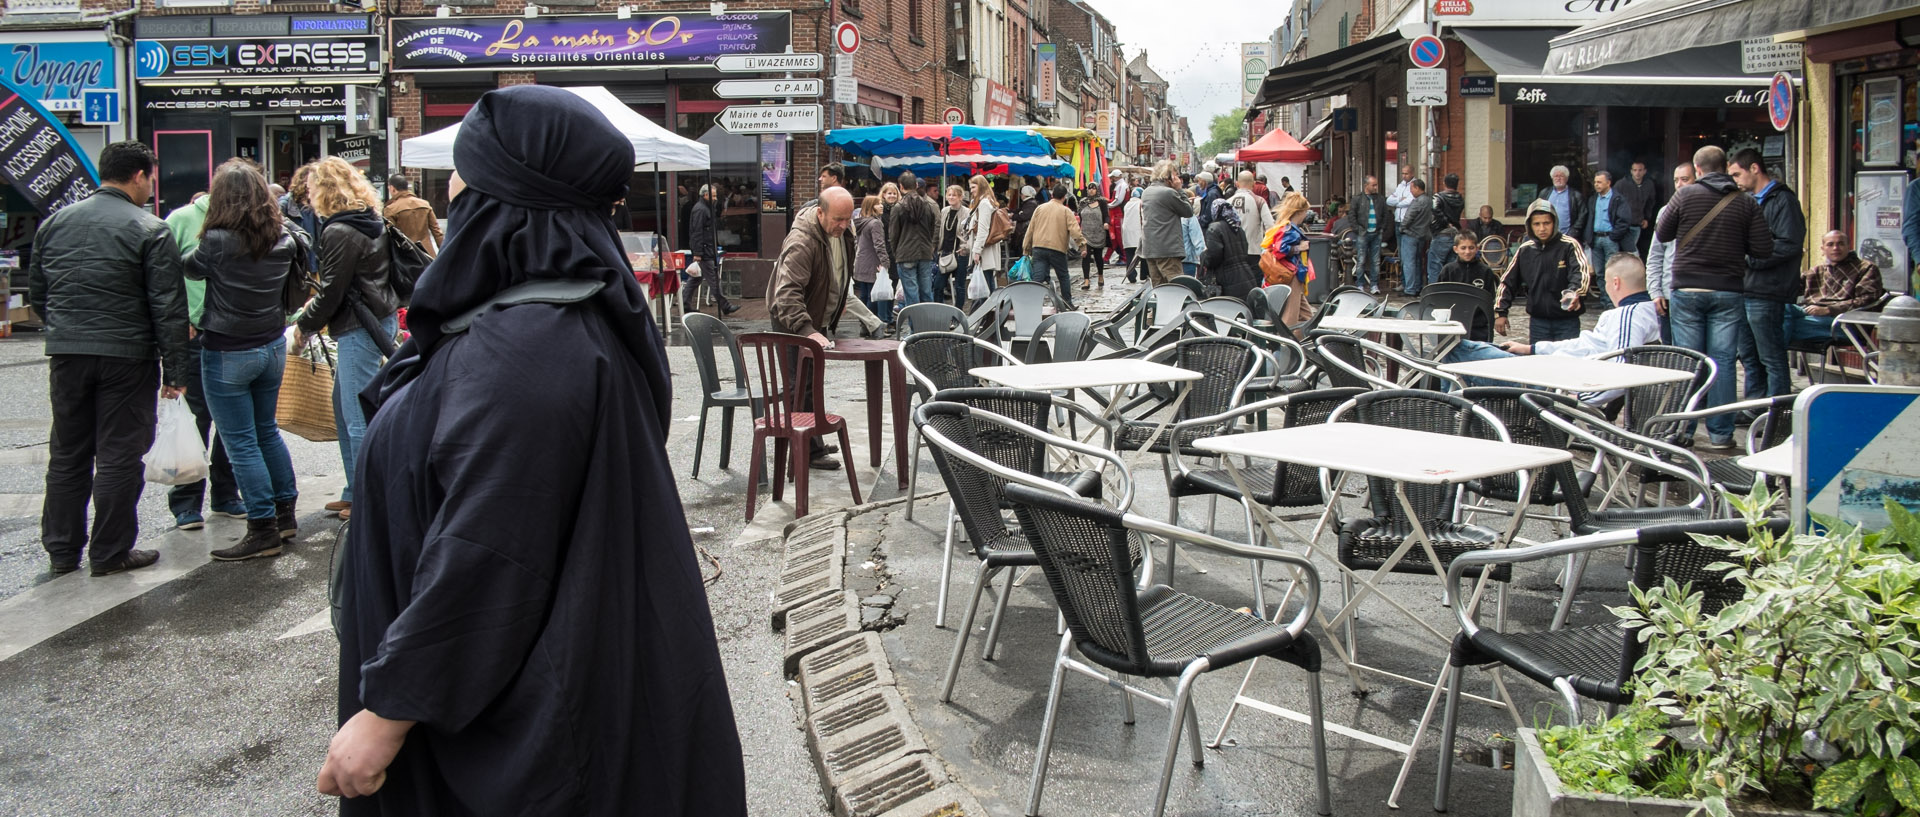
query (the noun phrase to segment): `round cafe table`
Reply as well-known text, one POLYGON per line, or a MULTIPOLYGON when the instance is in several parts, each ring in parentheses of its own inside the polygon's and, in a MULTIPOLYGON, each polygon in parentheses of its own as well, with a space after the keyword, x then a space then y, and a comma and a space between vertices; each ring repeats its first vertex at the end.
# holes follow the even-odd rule
MULTIPOLYGON (((881 464, 883 439, 881 401, 883 389, 891 391, 891 408, 898 488, 905 489, 908 484, 907 458, 909 449, 907 440, 908 402, 905 368, 898 355, 899 341, 879 339, 838 339, 823 354, 827 360, 864 361, 866 366, 866 397, 869 431, 870 464, 876 467, 881 464), (888 386, 882 386, 882 367, 886 370, 888 386)), ((850 468, 851 452, 847 452, 850 468)))

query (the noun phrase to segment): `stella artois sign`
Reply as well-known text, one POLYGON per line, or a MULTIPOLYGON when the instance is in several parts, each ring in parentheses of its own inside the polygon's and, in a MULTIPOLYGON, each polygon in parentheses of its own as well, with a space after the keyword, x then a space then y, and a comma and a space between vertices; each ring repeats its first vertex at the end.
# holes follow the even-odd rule
POLYGON ((1471 0, 1436 0, 1433 12, 1436 16, 1471 16, 1474 10, 1471 0))

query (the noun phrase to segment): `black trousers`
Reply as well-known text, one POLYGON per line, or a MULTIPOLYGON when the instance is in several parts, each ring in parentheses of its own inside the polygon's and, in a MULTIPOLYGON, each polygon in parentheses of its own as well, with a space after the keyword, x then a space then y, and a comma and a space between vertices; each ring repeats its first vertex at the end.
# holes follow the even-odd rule
POLYGON ((97 565, 130 551, 137 537, 137 504, 144 486, 142 457, 154 441, 159 380, 158 361, 76 355, 54 355, 50 363, 50 394, 54 414, 42 525, 43 546, 55 562, 76 563, 84 550, 97 565), (87 513, 90 498, 94 508, 90 537, 87 513))
POLYGON ((207 406, 201 380, 200 353, 202 348, 199 337, 189 341, 191 364, 187 370, 185 399, 194 417, 201 440, 209 445, 210 465, 209 479, 186 485, 173 486, 168 493, 169 508, 176 518, 189 512, 197 513, 201 511, 209 482, 212 490, 211 500, 214 507, 238 507, 241 501, 236 481, 224 446, 217 435, 211 435, 212 418, 207 406))
MULTIPOLYGON (((692 280, 690 285, 683 294, 683 307, 693 303, 697 297, 702 286, 706 287, 714 299, 717 308, 723 311, 731 304, 721 288, 720 264, 718 256, 703 258, 698 260, 702 270, 702 276, 692 280)), ((685 311, 699 311, 696 309, 688 309, 685 311)))

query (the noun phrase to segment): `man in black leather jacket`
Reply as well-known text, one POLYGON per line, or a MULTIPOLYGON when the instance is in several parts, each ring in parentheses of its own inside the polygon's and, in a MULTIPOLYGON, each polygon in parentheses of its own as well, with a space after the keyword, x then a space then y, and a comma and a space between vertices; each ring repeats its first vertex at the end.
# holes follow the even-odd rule
POLYGON ((28 274, 30 305, 46 324, 45 354, 50 357, 50 392, 54 414, 41 537, 55 575, 77 570, 84 549, 96 577, 149 566, 159 560, 157 551, 132 549, 137 537, 137 504, 144 484, 141 458, 153 442, 156 424, 156 389, 170 400, 183 394, 188 357, 188 320, 179 249, 164 222, 143 208, 156 186, 153 151, 138 141, 108 144, 97 163, 103 186, 87 198, 52 215, 38 228, 28 274), (90 494, 95 518, 89 535, 86 521, 90 494))

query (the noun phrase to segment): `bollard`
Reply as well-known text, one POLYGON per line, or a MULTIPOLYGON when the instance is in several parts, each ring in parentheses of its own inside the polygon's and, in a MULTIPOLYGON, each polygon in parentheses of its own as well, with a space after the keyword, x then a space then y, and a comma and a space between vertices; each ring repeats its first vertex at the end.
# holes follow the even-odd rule
POLYGON ((1877 329, 1880 348, 1879 383, 1883 385, 1908 386, 1920 386, 1920 301, 1908 295, 1901 295, 1893 299, 1883 311, 1877 329))

